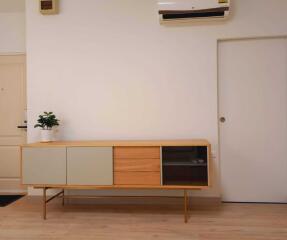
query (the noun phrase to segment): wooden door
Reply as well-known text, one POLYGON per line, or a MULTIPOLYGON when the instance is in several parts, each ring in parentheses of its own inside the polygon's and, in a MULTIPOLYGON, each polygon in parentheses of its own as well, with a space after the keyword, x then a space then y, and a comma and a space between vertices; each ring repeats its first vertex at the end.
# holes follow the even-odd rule
POLYGON ((250 39, 234 41, 223 41, 219 43, 219 93, 220 141, 220 156, 221 176, 222 196, 224 201, 247 202, 287 202, 287 190, 286 186, 287 180, 287 42, 286 38, 268 38, 264 39, 250 39))
POLYGON ((26 103, 25 56, 23 55, 15 55, 13 56, 0 56, 0 167, 0 193, 23 192, 23 188, 20 184, 20 152, 19 145, 26 142, 26 130, 18 127, 24 125, 26 107, 26 103))

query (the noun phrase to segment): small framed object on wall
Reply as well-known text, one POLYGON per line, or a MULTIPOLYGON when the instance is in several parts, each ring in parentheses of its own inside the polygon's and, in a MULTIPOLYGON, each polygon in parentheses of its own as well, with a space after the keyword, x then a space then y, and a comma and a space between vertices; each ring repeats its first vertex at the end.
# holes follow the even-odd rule
POLYGON ((39 0, 39 3, 40 13, 47 15, 49 15, 58 14, 59 10, 59 0, 39 0))

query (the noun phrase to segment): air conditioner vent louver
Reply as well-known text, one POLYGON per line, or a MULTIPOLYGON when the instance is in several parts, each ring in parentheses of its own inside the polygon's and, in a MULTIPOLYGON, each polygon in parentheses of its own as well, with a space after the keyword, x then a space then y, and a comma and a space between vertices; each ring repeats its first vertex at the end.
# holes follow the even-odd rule
POLYGON ((229 7, 223 7, 219 8, 210 9, 198 10, 193 10, 187 11, 189 10, 185 10, 179 11, 181 10, 174 11, 170 10, 164 11, 159 11, 159 14, 161 14, 163 19, 177 19, 196 18, 216 17, 224 17, 225 13, 225 11, 229 11, 229 7))
POLYGON ((215 18, 224 18, 228 16, 230 8, 230 0, 222 3, 218 0, 159 0, 159 13, 161 21, 167 21, 187 19, 215 18))

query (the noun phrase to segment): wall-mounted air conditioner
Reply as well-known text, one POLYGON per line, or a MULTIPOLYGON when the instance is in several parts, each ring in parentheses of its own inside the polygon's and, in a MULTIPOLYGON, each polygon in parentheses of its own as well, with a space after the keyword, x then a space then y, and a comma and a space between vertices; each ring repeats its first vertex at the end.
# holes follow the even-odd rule
POLYGON ((187 20, 196 19, 206 19, 219 18, 224 19, 229 15, 230 7, 230 0, 158 0, 159 12, 161 22, 162 21, 187 20))

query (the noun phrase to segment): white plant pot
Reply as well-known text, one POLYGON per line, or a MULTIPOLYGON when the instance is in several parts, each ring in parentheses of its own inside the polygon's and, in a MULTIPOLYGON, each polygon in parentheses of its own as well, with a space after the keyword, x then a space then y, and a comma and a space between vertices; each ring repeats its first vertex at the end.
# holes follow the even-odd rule
POLYGON ((54 133, 53 129, 50 130, 44 129, 39 130, 41 131, 41 142, 50 142, 54 140, 54 133))

